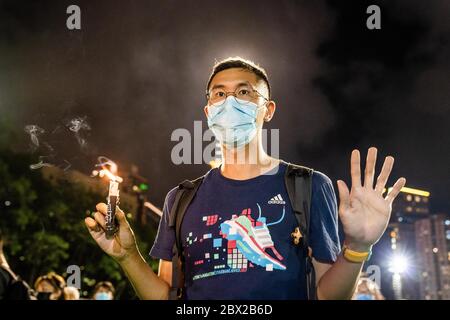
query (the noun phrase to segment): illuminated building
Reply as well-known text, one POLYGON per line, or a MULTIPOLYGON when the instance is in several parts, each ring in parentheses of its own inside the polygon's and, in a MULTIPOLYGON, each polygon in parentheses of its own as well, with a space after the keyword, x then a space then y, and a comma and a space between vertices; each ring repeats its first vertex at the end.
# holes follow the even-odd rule
POLYGON ((430 193, 426 191, 414 188, 404 187, 399 194, 393 204, 392 212, 390 222, 386 232, 377 247, 384 254, 379 259, 385 273, 383 287, 387 290, 387 297, 398 299, 423 299, 421 292, 421 282, 422 266, 421 262, 422 257, 418 252, 417 246, 425 245, 425 242, 417 243, 416 222, 430 218, 429 199, 430 193), (391 267, 393 261, 403 261, 406 265, 402 268, 402 272, 398 272, 398 266, 391 267))
POLYGON ((450 267, 448 251, 449 249, 448 243, 450 232, 450 220, 448 216, 444 214, 437 214, 432 217, 433 239, 434 246, 432 250, 434 256, 434 260, 437 268, 438 297, 438 299, 445 300, 450 300, 450 267))
POLYGON ((414 222, 422 218, 427 218, 430 212, 429 207, 429 199, 430 193, 426 191, 412 188, 404 187, 399 194, 395 200, 393 206, 391 218, 391 222, 396 222, 405 223, 414 222))
MULTIPOLYGON (((401 292, 398 294, 398 284, 393 296, 397 298, 434 300, 439 299, 450 299, 450 268, 449 264, 450 222, 449 218, 444 214, 431 215, 429 205, 430 193, 426 191, 412 188, 403 188, 394 202, 390 223, 385 238, 385 247, 390 246, 391 256, 407 254, 408 258, 408 272, 402 273, 401 292)), ((395 282, 398 283, 398 275, 395 282)))
POLYGON ((417 262, 419 269, 420 297, 421 299, 430 300, 438 300, 438 287, 436 263, 435 262, 433 250, 434 246, 432 237, 433 233, 431 219, 421 219, 415 223, 416 239, 416 246, 417 262))
POLYGON ((448 226, 450 222, 449 218, 444 214, 432 215, 429 219, 420 220, 416 222, 416 238, 417 254, 419 258, 422 273, 420 285, 421 297, 428 300, 431 299, 450 300, 450 274, 448 257, 447 232, 448 226))

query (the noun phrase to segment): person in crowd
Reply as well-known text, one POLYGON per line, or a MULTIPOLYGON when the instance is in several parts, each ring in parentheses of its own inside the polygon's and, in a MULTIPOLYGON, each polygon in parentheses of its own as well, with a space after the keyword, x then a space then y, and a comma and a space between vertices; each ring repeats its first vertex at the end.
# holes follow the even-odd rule
POLYGON ((48 274, 41 276, 37 278, 34 284, 35 291, 37 292, 37 296, 38 300, 64 300, 64 290, 66 286, 66 283, 63 277, 59 275, 54 272, 49 272, 48 274))
POLYGON ((376 282, 365 276, 362 276, 358 282, 357 287, 354 294, 352 299, 355 300, 385 300, 385 299, 381 292, 379 287, 376 282))
POLYGON ((68 286, 63 289, 64 294, 64 300, 79 300, 80 298, 80 293, 78 289, 78 288, 71 286, 68 286))
POLYGON ((108 281, 104 281, 97 283, 93 290, 92 297, 93 300, 114 300, 115 290, 115 289, 112 283, 108 281))
POLYGON ((6 270, 10 268, 6 260, 6 258, 3 252, 3 236, 1 228, 0 230, 0 300, 2 300, 6 298, 7 289, 9 285, 12 280, 12 275, 11 277, 10 273, 6 270))
POLYGON ((7 261, 3 250, 4 242, 4 234, 0 228, 0 300, 30 300, 34 299, 34 295, 29 285, 13 272, 7 261))

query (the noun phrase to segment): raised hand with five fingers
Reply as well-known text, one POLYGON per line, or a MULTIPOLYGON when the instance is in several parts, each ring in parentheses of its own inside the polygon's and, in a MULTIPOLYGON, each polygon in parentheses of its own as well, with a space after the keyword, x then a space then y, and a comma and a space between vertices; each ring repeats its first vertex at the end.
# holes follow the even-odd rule
POLYGON ((370 251, 371 246, 375 244, 383 234, 389 222, 392 209, 392 203, 406 182, 406 178, 399 178, 395 183, 387 196, 382 196, 394 163, 394 158, 390 156, 386 157, 383 166, 374 186, 375 167, 377 155, 377 148, 370 147, 367 154, 366 167, 364 173, 364 183, 361 182, 360 156, 359 150, 353 150, 350 163, 351 167, 351 189, 349 189, 344 181, 340 180, 337 182, 339 193, 340 202, 339 207, 339 214, 344 230, 346 246, 355 251, 370 251))

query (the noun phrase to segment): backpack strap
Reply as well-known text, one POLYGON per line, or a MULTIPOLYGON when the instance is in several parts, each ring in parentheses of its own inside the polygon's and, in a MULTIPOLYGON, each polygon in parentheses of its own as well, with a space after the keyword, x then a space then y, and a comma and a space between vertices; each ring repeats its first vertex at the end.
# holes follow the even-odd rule
POLYGON ((192 201, 197 191, 203 180, 204 176, 202 176, 194 180, 186 180, 179 184, 171 210, 169 214, 169 227, 174 228, 175 234, 175 242, 173 246, 172 271, 172 285, 169 292, 169 299, 174 300, 183 298, 184 292, 184 257, 182 248, 181 231, 181 227, 184 216, 188 207, 192 201))
POLYGON ((309 245, 310 217, 311 200, 312 192, 312 178, 314 170, 310 168, 305 167, 289 163, 286 163, 287 167, 285 173, 285 184, 293 210, 299 226, 301 240, 300 244, 304 251, 306 258, 305 270, 307 289, 307 296, 309 300, 316 300, 316 288, 315 273, 312 261, 312 251, 309 245))

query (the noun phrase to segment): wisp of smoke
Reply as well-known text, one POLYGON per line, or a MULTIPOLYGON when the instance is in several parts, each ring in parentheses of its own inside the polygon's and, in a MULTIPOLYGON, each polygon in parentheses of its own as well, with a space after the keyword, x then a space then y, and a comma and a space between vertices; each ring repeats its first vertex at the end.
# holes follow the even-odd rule
POLYGON ((31 170, 34 170, 39 169, 43 167, 49 167, 53 166, 52 164, 45 162, 41 159, 38 163, 34 164, 32 164, 29 166, 31 170))
POLYGON ((77 117, 75 118, 70 120, 66 125, 69 129, 70 131, 74 132, 75 136, 76 139, 80 146, 83 147, 86 145, 86 141, 82 136, 81 138, 80 132, 83 130, 91 130, 91 129, 90 125, 86 122, 86 117, 82 118, 83 117, 77 117))
POLYGON ((26 125, 24 129, 26 133, 28 133, 29 134, 31 139, 32 145, 35 149, 39 147, 39 141, 38 136, 44 133, 45 131, 45 130, 36 125, 26 125))
MULTIPOLYGON (((33 125, 26 125, 24 129, 30 136, 33 152, 39 149, 44 153, 39 156, 39 162, 29 166, 31 170, 39 169, 45 167, 57 167, 65 171, 72 167, 72 164, 67 160, 62 158, 59 154, 58 150, 56 150, 47 142, 38 137, 47 131, 37 125, 31 124, 33 125)), ((87 142, 81 135, 83 130, 86 131, 91 130, 90 126, 87 122, 85 117, 76 117, 68 121, 65 126, 74 134, 76 139, 81 148, 85 149, 87 142)), ((59 124, 50 134, 50 136, 56 135, 60 128, 59 124)))
MULTIPOLYGON (((70 162, 65 159, 64 160, 66 166, 63 168, 63 171, 67 171, 72 165, 70 162)), ((61 164, 60 166, 62 166, 61 164)))
POLYGON ((115 162, 108 158, 104 156, 100 156, 96 159, 98 159, 98 163, 94 166, 103 168, 105 167, 109 167, 112 172, 115 173, 116 170, 117 172, 117 166, 115 162))
POLYGON ((77 117, 73 119, 69 121, 69 122, 67 125, 70 130, 76 133, 83 129, 88 130, 90 130, 91 129, 89 125, 86 121, 86 118, 77 117))

